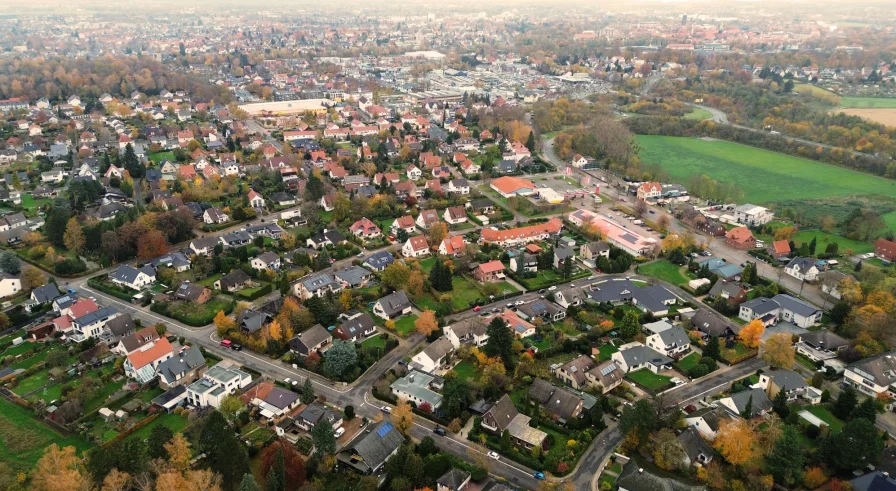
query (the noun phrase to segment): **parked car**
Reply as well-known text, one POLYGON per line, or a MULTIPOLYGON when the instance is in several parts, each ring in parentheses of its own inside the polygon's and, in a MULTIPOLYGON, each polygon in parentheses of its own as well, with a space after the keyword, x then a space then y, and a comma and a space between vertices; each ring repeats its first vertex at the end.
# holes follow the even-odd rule
POLYGON ((500 460, 500 458, 499 454, 494 451, 490 451, 487 455, 488 457, 493 459, 497 461, 498 460, 500 460))
POLYGON ((479 306, 475 306, 473 309, 474 312, 479 312, 481 309, 481 307, 479 306))
POLYGON ((334 435, 337 438, 341 437, 345 432, 345 431, 344 427, 340 427, 335 430, 334 435))
POLYGON ((537 471, 533 473, 533 477, 537 480, 544 480, 546 479, 544 473, 539 471, 537 471))
POLYGON ((291 385, 292 379, 287 377, 287 378, 284 379, 284 383, 288 385, 291 385))
POLYGON ((386 413, 391 413, 392 411, 391 407, 384 405, 381 408, 382 411, 386 413))
POLYGON ((437 427, 433 430, 437 435, 444 436, 446 435, 446 431, 445 429, 440 427, 437 427))
POLYGON ((237 343, 233 343, 231 346, 233 351, 241 351, 243 347, 242 346, 242 345, 237 343))

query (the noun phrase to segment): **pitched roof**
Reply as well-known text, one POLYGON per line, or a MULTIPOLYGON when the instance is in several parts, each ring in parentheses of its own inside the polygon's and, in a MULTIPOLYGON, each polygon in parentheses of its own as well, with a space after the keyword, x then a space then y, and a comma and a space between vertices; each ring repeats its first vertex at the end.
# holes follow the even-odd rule
POLYGON ((515 239, 520 240, 524 240, 545 234, 555 234, 559 233, 563 226, 562 221, 558 218, 554 217, 544 223, 526 226, 505 230, 499 230, 487 227, 482 229, 481 235, 481 239, 486 242, 501 242, 515 239))
POLYGON ((161 338, 145 345, 127 355, 127 359, 135 369, 139 369, 171 353, 172 347, 166 338, 161 338))
POLYGON ((505 393, 486 413, 486 415, 491 414, 499 431, 502 432, 507 428, 515 416, 519 414, 511 398, 505 393))
POLYGON ((205 364, 205 359, 201 352, 198 348, 192 348, 188 347, 183 349, 173 357, 161 363, 158 368, 159 375, 168 382, 173 382, 178 380, 181 374, 188 372, 205 364))
POLYGON ((327 340, 332 339, 330 334, 321 324, 317 324, 306 330, 300 333, 294 337, 292 341, 300 343, 310 350, 316 347, 327 340))
POLYGON ((353 441, 351 445, 341 450, 339 454, 340 460, 360 469, 371 470, 381 467, 397 448, 403 444, 405 440, 403 436, 388 419, 380 422, 369 425, 362 437, 353 441), (358 460, 353 459, 352 456, 357 456, 358 460))
POLYGON ((730 398, 737 409, 738 413, 743 413, 746 409, 748 401, 751 405, 752 410, 749 416, 752 417, 757 415, 764 411, 768 411, 772 406, 772 402, 763 390, 757 388, 736 393, 730 396, 730 398))
POLYGON ((730 230, 726 233, 726 237, 736 242, 744 242, 749 240, 753 238, 753 233, 746 227, 742 226, 740 227, 736 227, 730 230))

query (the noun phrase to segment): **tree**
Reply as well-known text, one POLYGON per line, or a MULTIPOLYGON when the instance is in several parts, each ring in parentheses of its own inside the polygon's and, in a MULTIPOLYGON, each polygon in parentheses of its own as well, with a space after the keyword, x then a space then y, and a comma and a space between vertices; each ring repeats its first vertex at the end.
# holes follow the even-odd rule
POLYGON ((231 394, 226 396, 221 402, 218 409, 227 420, 232 423, 239 417, 239 414, 246 410, 246 403, 242 401, 242 399, 236 395, 231 394))
POLYGON ((822 468, 817 466, 808 468, 803 478, 803 483, 805 487, 811 490, 819 488, 828 481, 828 477, 822 468))
POLYGON ((471 393, 466 381, 455 376, 451 376, 446 379, 442 392, 443 400, 441 409, 449 418, 459 416, 469 405, 471 401, 471 393))
POLYGON ((844 420, 849 418, 857 404, 857 396, 855 390, 850 386, 846 386, 840 393, 836 401, 832 407, 832 413, 839 418, 844 420))
POLYGON ((619 328, 620 334, 623 339, 630 340, 634 338, 637 334, 641 332, 640 316, 635 312, 627 309, 620 323, 619 328))
POLYGON ((320 418, 312 429, 312 440, 315 450, 322 455, 331 455, 335 453, 336 449, 336 441, 331 423, 326 418, 320 418))
POLYGON ((662 420, 655 402, 647 399, 641 399, 623 410, 620 420, 619 427, 622 434, 636 442, 646 442, 647 437, 662 426, 662 420))
POLYGON ((88 482, 82 472, 81 461, 75 454, 75 448, 71 446, 61 448, 54 442, 45 451, 43 455, 38 461, 32 473, 31 488, 38 491, 80 491, 88 488, 88 482))
POLYGON ((75 217, 71 217, 67 223, 63 239, 66 249, 77 255, 80 253, 84 246, 85 240, 83 232, 79 221, 75 217))
POLYGON ((662 469, 667 470, 677 469, 681 466, 686 456, 682 443, 671 429, 663 428, 657 432, 652 441, 654 449, 653 454, 656 465, 662 469))
POLYGON ((354 343, 342 340, 334 340, 332 346, 327 350, 323 365, 323 371, 326 376, 333 379, 338 379, 346 375, 357 366, 358 357, 354 343))
POLYGON ((21 268, 20 262, 16 254, 10 251, 4 251, 0 256, 0 270, 8 274, 16 276, 20 274, 21 268))
POLYGON ((399 400, 398 404, 394 408, 390 416, 390 420, 392 423, 402 434, 407 435, 409 430, 413 427, 414 421, 414 416, 413 411, 409 403, 404 400, 399 400))
POLYGON ((206 461, 211 470, 221 475, 224 489, 232 489, 249 469, 248 456, 245 449, 237 438, 232 428, 222 414, 217 411, 212 411, 205 419, 200 432, 198 450, 206 454, 206 461))
POLYGON ((503 318, 496 316, 491 321, 487 329, 488 339, 484 347, 484 353, 490 357, 500 357, 506 367, 513 367, 513 345, 514 337, 509 327, 503 318))
POLYGON ((282 447, 277 447, 273 453, 275 454, 275 462, 269 468, 266 474, 266 491, 285 491, 286 487, 285 478, 285 467, 282 447))
POLYGON ((168 240, 163 232, 158 230, 151 230, 141 236, 139 240, 137 256, 141 259, 151 259, 166 254, 169 248, 168 240))
POLYGON ((169 455, 165 445, 170 442, 174 435, 170 428, 164 425, 158 425, 153 428, 147 442, 147 448, 149 457, 155 459, 163 459, 167 460, 169 455))
POLYGON ((744 345, 749 348, 754 348, 758 347, 765 330, 764 324, 759 319, 753 319, 748 325, 744 327, 738 335, 739 338, 744 345))
POLYGON ((775 334, 765 341, 764 346, 763 359, 771 365, 775 367, 788 369, 792 368, 795 361, 795 354, 791 334, 787 333, 780 333, 775 334))
POLYGON ((772 408, 775 413, 782 419, 786 419, 790 412, 790 410, 787 404, 787 398, 785 390, 781 388, 778 392, 772 402, 773 403, 772 408))
POLYGON ((260 487, 251 473, 246 473, 243 477, 238 489, 238 491, 261 491, 260 487))
POLYGON ((766 459, 766 464, 769 471, 774 477, 776 483, 785 484, 789 486, 801 481, 804 463, 803 452, 797 431, 793 426, 786 425, 781 435, 777 440, 773 449, 766 459))
POLYGON ((717 436, 714 442, 715 446, 729 463, 739 466, 744 464, 752 460, 757 456, 756 441, 756 437, 746 420, 738 418, 727 420, 722 422, 717 436))
POLYGON ((306 377, 300 396, 301 402, 304 404, 310 404, 315 401, 316 397, 311 379, 310 377, 306 377))
POLYGON ((213 321, 217 329, 218 336, 224 337, 232 331, 236 329, 236 325, 235 321, 225 314, 223 310, 218 312, 214 318, 213 321))
POLYGON ((381 280, 385 286, 393 290, 399 290, 403 288, 408 281, 411 271, 407 266, 399 262, 394 262, 385 268, 381 274, 381 280))
POLYGON ((435 290, 442 292, 452 291, 453 287, 451 270, 442 261, 437 259, 434 264, 429 274, 429 279, 430 283, 435 290))
POLYGON ((824 439, 821 443, 817 454, 824 457, 827 463, 839 471, 850 472, 868 465, 877 463, 884 447, 884 442, 874 424, 864 418, 860 418, 847 422, 841 431, 830 437, 824 439))
POLYGON ((719 360, 721 355, 720 350, 720 345, 719 340, 717 336, 712 336, 708 341, 703 350, 703 356, 711 358, 715 360, 719 360))
POLYGON ((525 145, 527 149, 531 152, 535 152, 535 140, 534 131, 530 131, 525 145))
POLYGON ((417 298, 423 295, 424 280, 421 271, 412 271, 409 276, 407 281, 406 288, 407 293, 413 298, 417 298))
POLYGON ((168 462, 176 469, 181 472, 185 471, 190 467, 191 455, 190 444, 185 437, 183 433, 177 433, 164 447, 168 455, 168 462))
POLYGON ((122 472, 117 469, 113 469, 104 477, 100 491, 127 491, 130 487, 131 476, 128 473, 122 472))
POLYGON ((562 275, 563 279, 568 280, 572 277, 573 270, 572 257, 566 257, 563 262, 562 267, 562 275))
POLYGON ((53 202, 45 217, 44 231, 49 241, 55 246, 59 247, 65 245, 64 238, 68 222, 72 215, 70 204, 65 198, 56 198, 53 202))
POLYGON ((435 313, 431 310, 424 310, 415 321, 414 325, 417 332, 427 337, 428 337, 439 329, 438 322, 436 319, 435 313))
POLYGON ((853 419, 862 418, 866 419, 872 423, 872 424, 876 422, 877 412, 874 398, 869 397, 862 401, 852 412, 851 416, 853 419))

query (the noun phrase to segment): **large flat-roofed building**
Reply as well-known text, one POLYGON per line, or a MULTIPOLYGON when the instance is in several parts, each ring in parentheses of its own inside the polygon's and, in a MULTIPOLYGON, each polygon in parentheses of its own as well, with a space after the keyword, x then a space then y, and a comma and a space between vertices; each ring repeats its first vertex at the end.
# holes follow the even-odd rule
POLYGON ((589 222, 598 229, 604 236, 607 241, 635 257, 640 256, 647 256, 657 244, 656 239, 644 237, 629 229, 622 226, 614 221, 610 220, 599 215, 597 215, 589 222))
POLYGON ((295 100, 274 102, 252 103, 245 104, 238 106, 247 113, 251 116, 303 114, 310 111, 314 113, 321 114, 325 113, 328 107, 334 105, 334 101, 327 99, 305 99, 301 100, 295 100))

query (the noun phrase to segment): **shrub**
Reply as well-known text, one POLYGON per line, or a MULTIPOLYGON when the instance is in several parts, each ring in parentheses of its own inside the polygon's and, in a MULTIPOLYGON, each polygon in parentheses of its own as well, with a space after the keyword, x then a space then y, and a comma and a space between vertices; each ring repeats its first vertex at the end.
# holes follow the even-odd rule
POLYGON ((55 264, 54 270, 57 274, 66 275, 74 275, 86 271, 87 267, 85 263, 79 259, 74 259, 70 258, 55 264))
POLYGON ((699 378, 708 374, 709 372, 709 367, 703 364, 699 364, 690 368, 687 373, 688 377, 694 379, 699 378))

